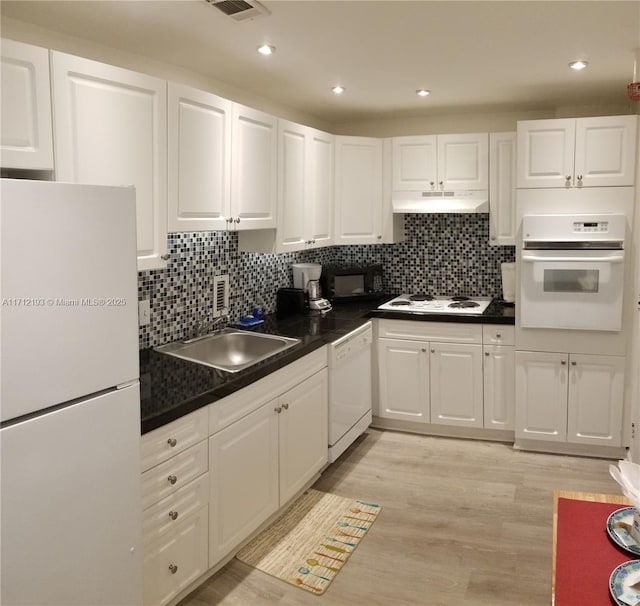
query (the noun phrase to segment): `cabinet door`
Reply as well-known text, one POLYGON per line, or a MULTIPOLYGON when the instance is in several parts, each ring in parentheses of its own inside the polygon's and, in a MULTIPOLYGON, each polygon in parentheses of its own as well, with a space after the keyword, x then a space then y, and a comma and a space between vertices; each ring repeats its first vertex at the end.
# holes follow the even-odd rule
POLYGON ((567 440, 571 442, 617 447, 622 445, 622 421, 623 411, 625 358, 614 356, 582 355, 571 354, 569 371, 568 424, 567 440))
POLYGON ((210 477, 209 566, 213 566, 222 559, 278 509, 279 504, 278 485, 278 415, 275 411, 277 400, 272 400, 257 410, 209 438, 210 477))
POLYGON ((230 214, 231 106, 231 102, 206 92, 182 85, 168 83, 168 130, 169 162, 168 185, 169 231, 221 230, 227 227, 226 219, 230 214))
POLYGON ((568 372, 567 367, 568 355, 562 353, 528 352, 517 351, 516 358, 516 438, 565 442, 567 433, 567 398, 568 372))
POLYGON ((333 243, 334 202, 333 195, 334 173, 334 136, 325 132, 309 129, 308 143, 310 147, 308 155, 309 164, 308 175, 308 184, 309 188, 305 210, 306 220, 306 233, 309 237, 311 247, 327 246, 333 243))
POLYGON ((49 55, 47 49, 4 39, 1 42, 1 69, 0 141, 1 167, 8 168, 47 170, 54 170, 50 88, 49 73, 49 55))
POLYGON ((323 369, 279 397, 278 407, 280 409, 279 420, 280 498, 281 507, 299 491, 321 470, 328 460, 328 386, 327 369, 323 369))
POLYGON ((483 346, 484 356, 483 377, 484 393, 484 427, 492 429, 514 430, 515 424, 515 357, 514 348, 509 346, 498 346, 487 345, 483 346))
POLYGON ((380 139, 357 137, 336 137, 335 192, 335 244, 372 244, 380 242, 382 238, 382 143, 380 139))
POLYGON ((487 190, 489 186, 488 133, 437 135, 437 154, 438 188, 446 190, 487 190))
POLYGON ((575 176, 574 184, 578 186, 630 186, 634 185, 637 117, 632 115, 619 116, 583 118, 576 120, 575 153, 575 176))
POLYGON ((383 418, 429 423, 430 418, 429 393, 429 366, 428 343, 424 342, 383 338, 378 340, 379 398, 379 408, 378 415, 383 418))
POLYGON ((109 185, 134 185, 136 189, 138 260, 138 270, 162 268, 166 263, 167 239, 167 160, 166 83, 162 80, 120 68, 57 52, 52 52, 52 72, 55 130, 56 178, 61 181, 109 185))
POLYGON ((178 593, 186 588, 208 570, 208 548, 207 543, 208 509, 206 505, 195 513, 180 520, 176 520, 176 524, 171 531, 165 533, 155 540, 145 543, 143 547, 143 597, 145 606, 161 606, 171 601, 178 593))
POLYGON ((278 154, 279 162, 277 225, 278 250, 282 252, 302 250, 305 246, 305 209, 308 190, 308 163, 307 130, 305 126, 285 121, 280 119, 278 136, 279 146, 278 154))
POLYGON ((473 427, 482 427, 484 422, 483 407, 482 346, 431 342, 430 347, 430 370, 431 422, 439 424, 473 427))
POLYGON ((516 226, 515 216, 516 212, 516 133, 511 131, 506 133, 490 133, 489 138, 490 157, 489 166, 490 170, 489 179, 490 229, 490 245, 497 245, 501 246, 510 245, 515 246, 516 226))
POLYGON ((517 127, 517 188, 525 188, 564 187, 572 181, 574 170, 575 129, 575 119, 554 119, 548 120, 519 121, 517 127))
POLYGON ((276 207, 277 119, 267 114, 241 105, 233 104, 232 148, 231 215, 234 229, 263 229, 276 227, 276 207))
POLYGON ((431 191, 436 189, 437 173, 437 139, 435 135, 419 136, 395 137, 392 140, 392 191, 431 191))

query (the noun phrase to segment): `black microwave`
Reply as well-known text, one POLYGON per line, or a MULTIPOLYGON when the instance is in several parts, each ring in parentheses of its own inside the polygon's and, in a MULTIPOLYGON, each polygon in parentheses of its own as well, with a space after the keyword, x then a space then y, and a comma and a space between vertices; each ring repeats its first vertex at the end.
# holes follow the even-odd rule
POLYGON ((360 298, 375 297, 383 292, 383 274, 382 265, 352 266, 347 267, 343 266, 330 265, 322 267, 321 282, 323 295, 333 301, 341 301, 354 300, 360 298))

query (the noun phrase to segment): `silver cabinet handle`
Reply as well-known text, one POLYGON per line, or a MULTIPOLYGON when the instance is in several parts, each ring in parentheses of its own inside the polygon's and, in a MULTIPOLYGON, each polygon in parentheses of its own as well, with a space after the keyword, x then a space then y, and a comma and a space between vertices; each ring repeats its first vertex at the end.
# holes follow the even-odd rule
POLYGON ((167 479, 170 484, 173 485, 177 482, 177 477, 174 475, 170 475, 167 479))
POLYGON ((175 521, 178 517, 178 515, 179 515, 177 511, 170 511, 169 514, 168 514, 171 519, 175 521))
POLYGON ((284 403, 283 402, 282 407, 284 410, 288 410, 289 406, 289 404, 288 403, 284 403))
POLYGON ((168 445, 173 448, 174 447, 177 445, 177 440, 174 438, 169 438, 167 441, 168 445))
POLYGON ((280 406, 277 407, 273 410, 279 414, 282 412, 282 407, 280 406))
POLYGON ((171 564, 170 564, 168 568, 171 573, 172 574, 176 574, 176 573, 178 569, 177 565, 171 564))

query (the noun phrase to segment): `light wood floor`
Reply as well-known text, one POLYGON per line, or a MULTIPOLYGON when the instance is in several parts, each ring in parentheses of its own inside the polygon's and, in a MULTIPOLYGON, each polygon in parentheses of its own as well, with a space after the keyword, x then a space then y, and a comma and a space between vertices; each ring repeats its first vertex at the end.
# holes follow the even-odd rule
POLYGON ((413 435, 369 429, 335 464, 328 468, 314 487, 331 493, 380 503, 384 510, 325 594, 319 597, 257 571, 235 559, 182 602, 179 606, 252 606, 273 605, 296 606, 417 605, 432 606, 466 604, 476 606, 549 606, 551 589, 553 489, 619 494, 618 485, 608 476, 609 461, 575 457, 519 452, 504 444, 413 435))

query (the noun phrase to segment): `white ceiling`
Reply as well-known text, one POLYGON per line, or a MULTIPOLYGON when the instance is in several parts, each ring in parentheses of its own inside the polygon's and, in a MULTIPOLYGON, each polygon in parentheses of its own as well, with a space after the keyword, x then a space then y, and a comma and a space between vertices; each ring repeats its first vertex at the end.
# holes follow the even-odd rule
POLYGON ((412 116, 446 112, 552 109, 561 106, 627 104, 626 85, 633 79, 636 50, 640 45, 640 2, 634 1, 410 1, 397 0, 375 1, 262 1, 271 14, 252 20, 237 23, 202 0, 128 1, 1 1, 0 9, 3 16, 180 66, 332 123, 395 116, 412 116), (264 41, 278 48, 271 58, 258 55, 255 48, 264 41), (579 73, 568 68, 568 62, 579 58, 589 61, 589 68, 579 73), (348 89, 341 98, 331 94, 330 87, 338 82, 348 89), (424 86, 432 91, 429 97, 417 98, 415 90, 424 86))

